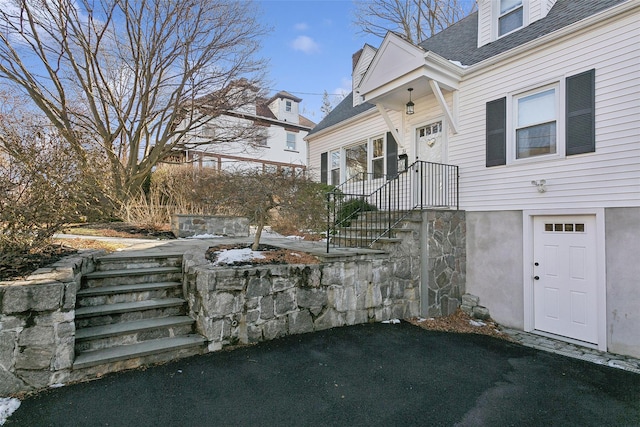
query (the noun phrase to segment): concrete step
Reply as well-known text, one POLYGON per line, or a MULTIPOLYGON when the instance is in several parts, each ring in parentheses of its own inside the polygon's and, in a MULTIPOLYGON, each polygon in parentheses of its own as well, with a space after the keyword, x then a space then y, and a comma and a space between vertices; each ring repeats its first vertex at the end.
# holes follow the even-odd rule
POLYGON ((170 298, 178 298, 182 297, 182 285, 178 282, 161 282, 155 283, 143 283, 86 288, 81 289, 77 294, 76 307, 83 307, 139 301, 151 299, 170 298))
POLYGON ((181 267, 183 253, 168 253, 160 255, 154 255, 142 254, 132 255, 124 253, 119 253, 101 257, 96 259, 96 271, 123 270, 145 268, 168 267, 181 267))
POLYGON ((182 286, 180 282, 159 282, 155 283, 142 283, 126 285, 117 285, 104 287, 84 288, 77 292, 77 296, 87 297, 132 292, 139 292, 157 289, 163 289, 182 286))
MULTIPOLYGON (((107 348, 99 350, 83 352, 76 356, 73 366, 74 370, 121 361, 169 352, 176 352, 183 349, 192 348, 203 348, 206 343, 206 339, 199 335, 193 334, 191 335, 160 339, 142 342, 134 344, 107 348)), ((139 366, 144 363, 134 363, 128 366, 139 366)))
POLYGON ((170 267, 161 267, 113 270, 103 271, 96 271, 86 274, 83 278, 83 288, 109 286, 142 283, 176 281, 182 282, 182 271, 181 267, 170 267))
POLYGON ((82 307, 75 310, 75 315, 76 319, 80 319, 88 317, 122 313, 161 308, 183 305, 186 301, 180 298, 168 298, 164 299, 156 299, 141 301, 95 306, 82 307))
POLYGON ((188 316, 171 316, 169 317, 154 319, 147 319, 116 324, 93 327, 85 328, 77 330, 75 336, 76 342, 80 341, 103 338, 117 335, 125 333, 139 332, 162 327, 167 327, 193 324, 194 320, 188 316))
POLYGON ((128 345, 150 340, 188 335, 193 333, 194 320, 188 316, 169 316, 171 317, 148 319, 78 329, 76 333, 75 350, 77 354, 82 352, 98 350, 116 346, 128 345))

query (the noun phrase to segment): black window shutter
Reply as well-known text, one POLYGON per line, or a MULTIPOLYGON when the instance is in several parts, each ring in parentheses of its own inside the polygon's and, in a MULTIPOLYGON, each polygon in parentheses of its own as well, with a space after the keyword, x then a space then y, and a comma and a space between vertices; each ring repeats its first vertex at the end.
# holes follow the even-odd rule
POLYGON ((506 165, 506 97, 486 103, 486 167, 502 165, 506 165))
POLYGON ((327 178, 328 176, 328 154, 328 152, 321 153, 321 183, 327 184, 328 180, 327 178))
POLYGON ((594 69, 566 78, 566 155, 572 155, 590 152, 595 152, 595 69, 594 69))
POLYGON ((387 178, 388 180, 392 179, 396 177, 398 173, 398 145, 391 132, 387 132, 386 137, 386 148, 387 178))

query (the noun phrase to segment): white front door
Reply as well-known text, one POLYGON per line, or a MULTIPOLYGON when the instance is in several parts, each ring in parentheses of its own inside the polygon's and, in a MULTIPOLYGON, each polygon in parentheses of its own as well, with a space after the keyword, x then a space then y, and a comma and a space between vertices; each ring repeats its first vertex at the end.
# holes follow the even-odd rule
POLYGON ((418 160, 436 163, 442 163, 442 158, 443 145, 442 136, 443 134, 442 121, 437 121, 424 126, 418 127, 416 130, 415 142, 416 146, 416 156, 418 160))
POLYGON ((534 258, 533 263, 534 329, 594 344, 598 343, 597 280, 596 225, 595 216, 539 216, 534 218, 534 258))
POLYGON ((414 176, 415 180, 413 192, 416 206, 423 208, 433 206, 444 205, 442 192, 444 184, 443 180, 446 174, 442 170, 443 151, 444 147, 443 138, 443 123, 440 119, 427 125, 416 128, 415 135, 415 146, 416 158, 421 162, 416 165, 414 176))

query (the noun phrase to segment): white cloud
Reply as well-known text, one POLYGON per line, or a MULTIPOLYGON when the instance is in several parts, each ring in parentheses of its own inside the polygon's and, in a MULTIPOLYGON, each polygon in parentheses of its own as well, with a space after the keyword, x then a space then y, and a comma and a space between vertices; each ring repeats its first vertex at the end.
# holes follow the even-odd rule
POLYGON ((347 96, 352 90, 352 82, 351 78, 347 77, 343 77, 340 84, 341 86, 334 89, 333 94, 339 94, 338 98, 341 99, 347 96))
POLYGON ((291 44, 291 46, 294 50, 301 51, 304 53, 309 54, 319 52, 321 46, 311 38, 307 36, 301 35, 296 38, 291 44))
POLYGON ((304 22, 299 22, 301 23, 297 23, 294 25, 294 29, 298 31, 304 31, 309 29, 309 25, 308 24, 304 22))

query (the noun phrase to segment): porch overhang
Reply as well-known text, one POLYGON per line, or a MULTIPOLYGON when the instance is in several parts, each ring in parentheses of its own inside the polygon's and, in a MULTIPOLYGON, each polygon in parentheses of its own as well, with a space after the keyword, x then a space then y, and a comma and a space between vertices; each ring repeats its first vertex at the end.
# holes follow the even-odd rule
MULTIPOLYGON (((404 61, 403 66, 394 66, 390 73, 385 73, 387 78, 381 78, 381 70, 370 69, 355 92, 365 101, 376 105, 379 111, 387 110, 398 111, 404 111, 409 96, 408 89, 412 88, 412 100, 433 95, 436 99, 448 121, 453 132, 457 134, 457 119, 452 110, 446 102, 443 91, 452 92, 458 91, 464 72, 463 68, 432 52, 423 52, 418 59, 414 57, 410 60, 404 61)), ((385 61, 380 60, 374 65, 383 66, 385 61)))

